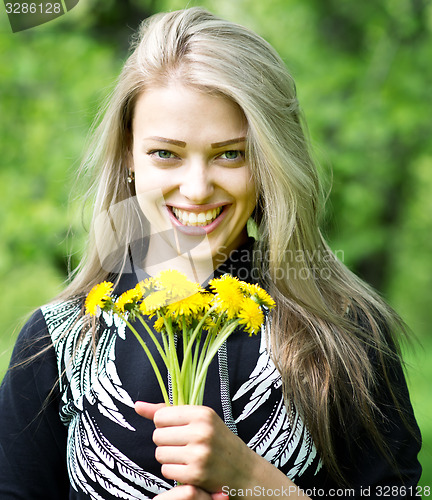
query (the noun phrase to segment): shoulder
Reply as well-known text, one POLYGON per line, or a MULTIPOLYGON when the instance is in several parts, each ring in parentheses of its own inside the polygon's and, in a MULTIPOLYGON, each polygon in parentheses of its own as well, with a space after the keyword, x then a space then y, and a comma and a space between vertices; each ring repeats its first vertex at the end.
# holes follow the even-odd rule
POLYGON ((30 317, 22 328, 15 343, 9 365, 9 368, 6 373, 2 382, 2 399, 7 394, 15 393, 21 398, 20 394, 28 393, 31 397, 43 392, 48 394, 49 390, 54 386, 57 375, 56 362, 52 340, 41 308, 38 308, 30 317))
POLYGON ((43 315, 41 309, 36 309, 32 314, 22 328, 17 338, 12 356, 12 362, 18 363, 32 357, 37 354, 49 344, 49 336, 46 323, 43 315))
MULTIPOLYGON (((84 314, 84 298, 71 299, 55 301, 46 305, 41 308, 41 313, 44 319, 46 326, 47 334, 53 346, 59 366, 64 368, 70 361, 74 359, 77 349, 82 349, 82 342, 84 338, 92 338, 92 326, 87 318, 84 314)), ((92 341, 86 341, 86 347, 92 341)))
POLYGON ((40 311, 46 324, 47 329, 51 334, 59 329, 64 330, 66 329, 80 318, 83 314, 83 298, 77 298, 75 299, 56 301, 45 305, 40 308, 40 311))
POLYGON ((53 345, 56 335, 59 335, 61 331, 67 331, 70 325, 75 324, 80 315, 82 301, 76 300, 70 300, 66 301, 59 301, 47 304, 34 311, 21 329, 15 344, 12 356, 12 365, 30 360, 35 356, 47 351, 53 345))

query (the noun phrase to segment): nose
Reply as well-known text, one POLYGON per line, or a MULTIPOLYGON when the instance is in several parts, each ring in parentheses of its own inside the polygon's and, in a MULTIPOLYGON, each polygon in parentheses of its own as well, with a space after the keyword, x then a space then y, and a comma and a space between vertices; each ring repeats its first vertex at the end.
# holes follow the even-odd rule
POLYGON ((210 165, 202 159, 195 159, 197 160, 190 161, 183 173, 180 184, 179 190, 182 195, 193 203, 202 203, 208 200, 212 195, 214 191, 213 173, 210 165))

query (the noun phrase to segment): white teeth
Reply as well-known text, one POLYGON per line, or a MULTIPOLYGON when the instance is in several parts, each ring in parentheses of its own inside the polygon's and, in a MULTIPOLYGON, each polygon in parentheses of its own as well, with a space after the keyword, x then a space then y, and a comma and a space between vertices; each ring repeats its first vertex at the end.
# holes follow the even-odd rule
POLYGON ((175 207, 171 207, 173 212, 178 220, 184 225, 197 226, 204 226, 210 224, 219 215, 222 210, 222 207, 218 207, 218 208, 199 213, 186 211, 175 207))
POLYGON ((192 213, 189 214, 189 223, 193 224, 197 222, 198 221, 197 214, 192 212, 192 213))

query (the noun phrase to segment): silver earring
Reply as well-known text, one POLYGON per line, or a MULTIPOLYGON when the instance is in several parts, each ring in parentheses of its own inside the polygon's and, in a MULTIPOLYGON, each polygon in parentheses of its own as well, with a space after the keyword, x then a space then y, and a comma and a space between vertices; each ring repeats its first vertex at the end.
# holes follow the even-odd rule
POLYGON ((127 178, 127 181, 130 185, 135 179, 134 173, 130 168, 129 170, 129 174, 127 178))

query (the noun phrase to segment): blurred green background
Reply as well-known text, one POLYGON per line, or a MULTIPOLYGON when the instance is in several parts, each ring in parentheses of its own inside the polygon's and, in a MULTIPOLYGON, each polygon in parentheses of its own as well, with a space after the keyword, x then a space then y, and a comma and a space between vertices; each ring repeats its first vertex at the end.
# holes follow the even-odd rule
MULTIPOLYGON (((254 29, 277 48, 296 80, 299 98, 305 114, 316 153, 326 177, 332 171, 332 186, 324 232, 340 258, 382 293, 407 322, 419 339, 414 349, 406 349, 407 374, 415 412, 425 440, 420 459, 424 469, 421 485, 432 485, 432 337, 429 330, 432 320, 432 127, 431 123, 432 79, 432 5, 427 0, 378 0, 370 3, 353 0, 204 0, 187 2, 189 6, 199 5, 254 29)), ((53 297, 62 287, 67 274, 69 256, 74 267, 83 248, 86 232, 79 199, 71 193, 89 127, 103 98, 109 92, 126 57, 128 41, 141 20, 154 12, 186 7, 186 0, 82 0, 71 12, 45 25, 13 34, 4 9, 0 14, 0 153, 0 285, 2 292, 0 323, 0 377, 4 373, 17 332, 30 311, 53 297)))

